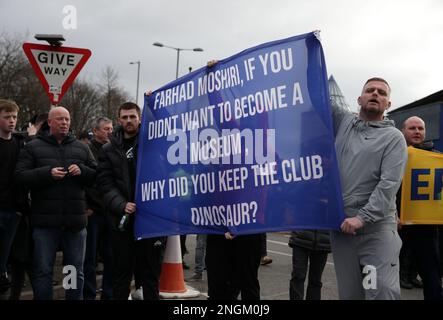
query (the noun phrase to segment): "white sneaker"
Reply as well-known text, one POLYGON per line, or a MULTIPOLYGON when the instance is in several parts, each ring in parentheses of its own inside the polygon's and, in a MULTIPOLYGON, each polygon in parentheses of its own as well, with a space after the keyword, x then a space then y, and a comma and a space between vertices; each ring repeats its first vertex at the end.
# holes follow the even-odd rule
POLYGON ((131 293, 131 300, 143 300, 143 290, 141 286, 140 288, 135 291, 136 292, 131 293))

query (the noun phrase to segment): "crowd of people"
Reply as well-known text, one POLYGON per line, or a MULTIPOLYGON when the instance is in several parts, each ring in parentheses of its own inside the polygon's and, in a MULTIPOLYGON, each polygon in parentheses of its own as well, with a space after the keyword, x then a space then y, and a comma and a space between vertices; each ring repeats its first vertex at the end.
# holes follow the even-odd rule
MULTIPOLYGON (((31 282, 35 300, 53 300, 53 272, 57 251, 63 251, 63 265, 75 266, 75 277, 65 292, 66 300, 97 299, 96 269, 98 253, 104 264, 101 299, 126 300, 130 294, 131 282, 134 277, 136 288, 141 288, 145 300, 159 300, 159 282, 166 239, 162 237, 134 240, 134 225, 136 212, 135 190, 138 138, 141 120, 140 107, 132 102, 123 103, 118 110, 118 119, 99 117, 94 121, 91 140, 88 134, 76 139, 70 130, 70 113, 66 108, 59 106, 52 108, 47 115, 37 117, 26 129, 26 134, 18 134, 15 129, 20 106, 10 100, 0 99, 0 296, 9 291, 8 299, 19 299, 26 272, 31 282), (119 125, 113 128, 113 119, 119 125)), ((390 85, 383 78, 370 78, 364 85, 358 101, 361 111, 356 115, 332 104, 335 144, 346 217, 337 231, 311 230, 292 230, 289 244, 292 249, 292 271, 289 289, 290 300, 321 300, 322 276, 328 255, 332 251, 340 299, 400 299, 400 286, 415 279, 417 272, 422 280, 425 299, 437 300, 442 298, 438 227, 434 225, 416 226, 400 226, 398 220, 400 187, 407 159, 407 145, 432 151, 432 145, 425 144, 425 123, 418 117, 409 118, 404 122, 402 131, 396 129, 393 122, 384 116, 390 105, 390 85), (376 268, 376 286, 365 287, 363 279, 365 265, 376 268), (416 274, 412 275, 408 263, 415 266, 416 274), (308 280, 306 295, 304 291, 306 276, 308 280)), ((203 269, 207 270, 208 294, 210 300, 260 300, 259 266, 271 263, 266 250, 265 234, 237 235, 227 232, 223 235, 198 235, 196 265, 190 281, 202 281, 203 269)))

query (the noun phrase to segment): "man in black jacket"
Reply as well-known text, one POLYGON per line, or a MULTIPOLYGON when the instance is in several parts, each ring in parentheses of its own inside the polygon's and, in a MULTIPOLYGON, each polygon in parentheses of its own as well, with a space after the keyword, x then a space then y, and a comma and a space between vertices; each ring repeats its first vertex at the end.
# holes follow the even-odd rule
MULTIPOLYGON (((423 282, 423 292, 425 300, 442 300, 442 287, 441 276, 439 268, 438 237, 438 225, 405 225, 401 227, 400 233, 403 243, 402 251, 410 250, 412 262, 416 264, 418 272, 423 282)), ((402 131, 408 146, 413 146, 413 147, 429 151, 433 151, 433 143, 424 143, 426 133, 425 126, 425 122, 419 117, 414 116, 405 120, 402 131)), ((397 209, 400 214, 401 194, 401 187, 397 195, 397 209)))
POLYGON ((118 119, 121 126, 114 131, 109 143, 104 146, 99 158, 99 168, 98 179, 99 187, 103 194, 105 203, 112 217, 114 229, 111 236, 114 260, 113 271, 113 298, 117 300, 127 300, 129 295, 130 286, 136 262, 139 270, 143 272, 140 276, 143 289, 143 296, 145 300, 154 300, 159 299, 158 289, 164 245, 164 238, 153 238, 136 241, 134 235, 134 215, 136 214, 135 195, 137 143, 140 121, 140 109, 135 103, 125 102, 118 110, 118 119))
POLYGON ((56 253, 61 244, 65 269, 68 274, 63 282, 65 290, 66 299, 73 300, 82 299, 83 283, 84 279, 83 266, 85 250, 87 218, 85 212, 85 187, 94 181, 96 164, 88 147, 77 140, 69 134, 70 122, 70 115, 67 109, 60 107, 55 107, 48 114, 49 135, 41 134, 27 144, 20 154, 16 169, 17 181, 30 190, 32 202, 31 207, 30 222, 33 229, 34 252, 33 259, 33 279, 34 299, 41 300, 53 299, 52 281, 54 264, 56 253))
POLYGON ((0 295, 9 289, 10 284, 10 280, 7 274, 7 263, 13 239, 20 221, 20 216, 23 212, 19 206, 17 188, 15 187, 13 175, 20 149, 23 144, 23 138, 13 133, 16 126, 19 108, 15 102, 8 100, 0 99, 0 295))
MULTIPOLYGON (((95 300, 96 296, 96 274, 97 252, 99 252, 103 260, 103 272, 101 300, 110 300, 112 297, 112 251, 110 235, 111 233, 111 222, 109 217, 106 213, 103 197, 99 190, 97 183, 94 183, 94 185, 86 189, 87 209, 88 221, 86 250, 84 266, 84 272, 85 278, 83 294, 85 300, 95 300)), ((112 133, 113 128, 112 121, 105 117, 98 117, 94 122, 94 126, 92 129, 94 137, 90 142, 89 146, 95 159, 98 160, 99 154, 102 150, 103 145, 109 142, 109 138, 112 133)))
POLYGON ((308 283, 306 293, 306 300, 321 300, 322 276, 327 260, 328 254, 331 251, 330 246, 329 231, 325 230, 293 230, 289 241, 289 245, 292 249, 292 272, 290 282, 290 300, 303 300, 304 296, 304 283, 309 268, 308 283))

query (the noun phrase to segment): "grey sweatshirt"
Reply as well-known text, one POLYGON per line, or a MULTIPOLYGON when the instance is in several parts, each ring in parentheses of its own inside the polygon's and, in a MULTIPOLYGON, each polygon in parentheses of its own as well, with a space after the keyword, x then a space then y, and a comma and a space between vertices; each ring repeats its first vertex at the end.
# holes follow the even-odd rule
POLYGON ((401 183, 405 166, 407 161, 407 149, 405 140, 401 132, 395 128, 393 120, 385 119, 381 121, 364 121, 345 109, 332 105, 335 137, 335 145, 340 175, 345 214, 348 218, 358 216, 364 225, 356 234, 376 232, 382 230, 397 230, 396 195, 401 183))

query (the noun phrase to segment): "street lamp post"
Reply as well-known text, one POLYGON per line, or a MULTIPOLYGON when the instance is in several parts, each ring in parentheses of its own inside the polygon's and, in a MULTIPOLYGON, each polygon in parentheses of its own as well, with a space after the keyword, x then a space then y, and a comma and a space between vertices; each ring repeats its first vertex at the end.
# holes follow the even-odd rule
POLYGON ((180 51, 190 51, 201 52, 204 50, 201 48, 196 48, 190 49, 184 48, 180 48, 168 46, 158 42, 153 43, 154 46, 163 47, 164 47, 176 50, 177 51, 177 55, 176 74, 176 79, 178 78, 179 64, 180 51))
MULTIPOLYGON (((179 59, 180 51, 192 51, 201 52, 204 50, 200 48, 189 49, 172 47, 161 44, 163 43, 156 42, 152 44, 155 46, 169 48, 177 51, 177 55, 176 76, 176 80, 178 77, 179 63, 179 59)), ((177 234, 173 236, 169 236, 168 238, 166 251, 169 252, 169 251, 172 245, 173 246, 180 252, 181 249, 180 238, 177 234)))
POLYGON ((138 65, 137 68, 137 80, 136 97, 136 103, 138 106, 138 98, 139 86, 139 82, 140 66, 140 61, 136 61, 134 62, 130 62, 131 66, 132 64, 136 64, 138 65))

